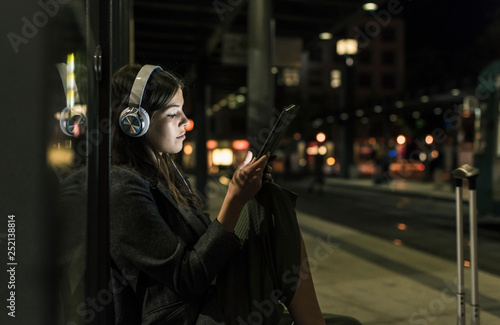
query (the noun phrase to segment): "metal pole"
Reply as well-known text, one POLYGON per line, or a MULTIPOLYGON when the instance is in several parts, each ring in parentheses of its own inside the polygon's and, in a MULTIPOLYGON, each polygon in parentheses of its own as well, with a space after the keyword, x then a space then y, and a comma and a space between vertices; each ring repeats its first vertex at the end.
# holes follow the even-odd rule
POLYGON ((249 135, 250 147, 255 154, 260 147, 264 142, 271 129, 270 121, 273 104, 274 85, 271 83, 272 77, 271 73, 272 63, 272 52, 271 45, 273 36, 271 32, 271 1, 265 0, 254 0, 248 2, 248 51, 247 84, 248 91, 247 134, 249 135))
POLYGON ((470 245, 471 265, 470 263, 471 271, 471 324, 474 325, 480 325, 480 323, 478 293, 478 270, 477 247, 477 209, 476 180, 477 174, 467 179, 469 180, 469 209, 470 231, 470 245))
POLYGON ((350 170, 353 163, 354 117, 352 113, 353 111, 355 91, 354 79, 355 75, 354 60, 353 56, 345 56, 346 62, 344 72, 344 98, 342 108, 342 112, 348 114, 347 120, 342 121, 340 128, 341 139, 340 144, 341 148, 340 157, 341 168, 340 175, 343 178, 350 178, 351 174, 350 170))
POLYGON ((197 83, 197 98, 194 111, 195 121, 196 147, 196 151, 195 155, 196 159, 196 188, 205 204, 208 204, 206 194, 206 190, 208 167, 207 157, 208 153, 206 144, 207 142, 207 128, 206 107, 210 100, 210 88, 206 81, 207 69, 207 61, 205 56, 199 60, 197 70, 198 74, 197 83))
POLYGON ((462 194, 462 179, 455 179, 456 185, 456 232, 457 236, 456 240, 457 250, 457 272, 458 276, 457 283, 457 325, 465 325, 465 301, 464 278, 464 274, 463 263, 464 259, 463 250, 463 214, 462 203, 463 199, 462 194))
POLYGON ((476 197, 476 180, 479 173, 479 169, 466 164, 454 170, 452 175, 456 182, 457 186, 457 196, 456 200, 457 208, 457 253, 458 273, 459 279, 457 296, 458 302, 458 312, 457 325, 465 324, 465 314, 463 300, 463 270, 461 265, 463 262, 463 246, 461 237, 463 229, 462 226, 462 181, 464 178, 468 179, 470 196, 469 200, 470 246, 471 261, 470 265, 471 271, 471 325, 480 325, 478 294, 478 279, 477 248, 477 211, 476 206, 477 202, 476 197))
MULTIPOLYGON (((89 310, 93 308, 92 303, 99 298, 103 290, 108 290, 110 278, 109 253, 109 180, 110 158, 110 143, 109 130, 101 127, 103 121, 109 121, 111 104, 112 37, 112 0, 94 1, 87 3, 88 32, 87 30, 89 58, 89 67, 88 71, 89 89, 87 144, 88 159, 87 174, 87 253, 86 276, 86 300, 89 310), (91 141, 97 138, 100 141, 91 141)), ((95 317, 88 319, 88 324, 97 325, 111 324, 113 315, 111 311, 112 305, 108 303, 96 309, 95 317)))
POLYGON ((113 30, 117 31, 113 36, 112 58, 113 56, 111 71, 114 72, 127 63, 132 62, 131 57, 131 39, 130 35, 131 25, 131 20, 133 7, 132 1, 128 0, 118 0, 113 2, 112 9, 113 20, 111 22, 113 30))

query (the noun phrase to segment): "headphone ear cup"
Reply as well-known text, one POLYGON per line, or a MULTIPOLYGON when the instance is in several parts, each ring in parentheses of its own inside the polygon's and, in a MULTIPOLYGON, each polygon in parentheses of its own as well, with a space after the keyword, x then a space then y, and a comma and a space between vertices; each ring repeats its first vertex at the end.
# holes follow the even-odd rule
POLYGON ((70 109, 67 107, 65 107, 61 113, 60 116, 59 120, 60 124, 60 127, 63 133, 68 136, 73 136, 73 134, 69 132, 69 131, 67 128, 68 120, 70 116, 70 109))
POLYGON ((75 136, 75 132, 77 136, 83 133, 85 129, 86 123, 86 118, 84 110, 75 110, 75 108, 71 109, 67 107, 61 112, 59 120, 60 122, 60 127, 64 134, 68 136, 75 136))
POLYGON ((120 115, 120 127, 124 133, 130 136, 135 137, 139 137, 143 135, 148 131, 150 123, 150 118, 148 113, 141 107, 137 108, 129 107, 124 109, 120 115))

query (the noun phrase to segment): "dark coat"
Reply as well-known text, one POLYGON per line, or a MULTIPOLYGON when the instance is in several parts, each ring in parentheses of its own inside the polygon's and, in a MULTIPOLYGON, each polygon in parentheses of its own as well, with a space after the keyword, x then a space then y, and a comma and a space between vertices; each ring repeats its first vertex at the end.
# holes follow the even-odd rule
POLYGON ((217 275, 226 264, 228 260, 240 247, 240 242, 233 232, 229 232, 216 220, 211 222, 206 215, 180 209, 165 185, 161 183, 155 185, 137 173, 126 168, 113 167, 110 174, 110 250, 113 263, 113 271, 116 317, 118 322, 129 325, 134 312, 141 314, 141 324, 194 324, 217 275))

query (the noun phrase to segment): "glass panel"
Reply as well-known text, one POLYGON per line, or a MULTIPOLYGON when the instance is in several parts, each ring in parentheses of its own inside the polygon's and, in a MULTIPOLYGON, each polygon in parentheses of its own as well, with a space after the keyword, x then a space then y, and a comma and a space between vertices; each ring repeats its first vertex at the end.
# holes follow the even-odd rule
POLYGON ((496 129, 494 126, 494 132, 496 132, 496 136, 494 134, 493 141, 496 138, 496 148, 494 148, 493 163, 492 169, 493 173, 492 188, 493 186, 493 200, 499 202, 500 202, 500 103, 498 99, 500 96, 500 92, 497 87, 496 102, 497 109, 496 118, 496 129))
POLYGON ((50 65, 47 70, 50 77, 50 93, 48 97, 50 110, 51 132, 47 149, 47 161, 57 181, 57 197, 56 211, 58 232, 54 234, 57 245, 57 285, 56 324, 84 324, 89 318, 85 301, 86 240, 87 208, 86 190, 87 140, 87 109, 89 84, 87 76, 88 72, 86 32, 86 1, 76 0, 63 4, 59 3, 58 12, 53 21, 50 44, 50 65))
MULTIPOLYGON (((498 104, 497 102, 498 110, 496 116, 497 121, 496 134, 496 158, 500 158, 500 101, 498 104)), ((500 97, 500 94, 497 94, 497 97, 500 97)))

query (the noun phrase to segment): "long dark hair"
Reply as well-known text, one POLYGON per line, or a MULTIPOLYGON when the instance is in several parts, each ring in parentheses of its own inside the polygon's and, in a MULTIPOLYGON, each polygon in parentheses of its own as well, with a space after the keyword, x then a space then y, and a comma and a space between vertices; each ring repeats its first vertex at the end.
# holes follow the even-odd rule
MULTIPOLYGON (((137 75, 142 66, 135 64, 122 67, 114 74, 112 82, 112 141, 111 145, 112 165, 125 165, 137 171, 154 184, 163 181, 167 186, 179 206, 185 209, 191 208, 198 209, 202 208, 202 202, 198 196, 187 188, 182 176, 176 171, 173 160, 176 156, 172 154, 161 155, 151 144, 149 132, 140 137, 132 137, 125 134, 119 126, 119 118, 121 113, 128 105, 131 89, 137 75)), ((184 89, 184 84, 180 78, 167 71, 158 69, 151 74, 144 91, 141 105, 152 119, 158 109, 162 109, 172 100, 178 89, 184 89)))

